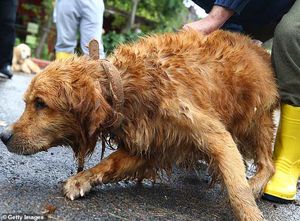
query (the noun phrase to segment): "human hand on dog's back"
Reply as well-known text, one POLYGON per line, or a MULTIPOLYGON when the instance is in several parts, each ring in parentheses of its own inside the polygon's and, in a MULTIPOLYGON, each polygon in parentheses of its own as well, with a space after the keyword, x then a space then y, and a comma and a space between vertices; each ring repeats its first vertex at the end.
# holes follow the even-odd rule
POLYGON ((193 29, 197 31, 201 32, 205 34, 208 34, 222 27, 227 20, 235 13, 231 10, 221 6, 215 5, 210 12, 206 17, 200 20, 186 24, 183 27, 184 30, 193 29))

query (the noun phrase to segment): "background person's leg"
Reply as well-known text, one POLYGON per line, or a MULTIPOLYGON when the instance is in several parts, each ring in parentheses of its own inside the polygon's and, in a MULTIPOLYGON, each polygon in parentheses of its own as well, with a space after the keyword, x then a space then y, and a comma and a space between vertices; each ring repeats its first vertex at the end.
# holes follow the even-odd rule
POLYGON ((56 52, 56 58, 63 58, 68 57, 72 55, 77 44, 77 32, 79 25, 80 16, 80 12, 78 6, 77 1, 73 0, 72 1, 68 0, 56 0, 56 21, 57 35, 57 39, 55 48, 56 52))
POLYGON ((273 43, 272 54, 272 60, 275 71, 278 81, 282 103, 288 104, 300 107, 300 1, 298 0, 294 4, 290 11, 285 15, 277 26, 275 31, 273 43))
POLYGON ((277 133, 276 142, 274 150, 274 157, 276 170, 275 174, 269 182, 265 190, 265 198, 273 201, 282 202, 288 202, 295 199, 295 197, 297 190, 297 183, 300 173, 300 30, 300 0, 297 0, 290 10, 282 19, 276 28, 274 36, 272 54, 272 60, 276 75, 281 97, 281 116, 279 128, 277 133))
POLYGON ((96 39, 99 43, 100 48, 99 49, 101 58, 104 58, 104 52, 102 40, 103 19, 104 9, 104 5, 103 0, 91 0, 89 1, 81 0, 80 3, 82 18, 80 22, 80 32, 81 44, 81 48, 84 54, 88 54, 88 48, 86 47, 92 39, 96 39))
POLYGON ((0 1, 0 72, 4 74, 11 79, 12 75, 9 71, 8 67, 12 62, 13 53, 13 49, 15 41, 15 24, 16 16, 17 4, 17 0, 5 0, 0 1))

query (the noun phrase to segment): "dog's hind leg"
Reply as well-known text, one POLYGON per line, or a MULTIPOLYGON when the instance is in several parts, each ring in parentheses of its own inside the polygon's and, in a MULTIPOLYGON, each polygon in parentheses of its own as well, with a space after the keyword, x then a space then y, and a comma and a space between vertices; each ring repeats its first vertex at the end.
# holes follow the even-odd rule
POLYGON ((256 198, 260 197, 267 183, 275 171, 275 169, 272 158, 272 147, 274 139, 274 128, 275 128, 272 117, 272 113, 267 113, 261 117, 255 125, 255 126, 250 133, 250 146, 246 147, 252 149, 254 156, 254 161, 256 165, 256 173, 249 181, 250 186, 254 195, 256 198))
POLYGON ((237 218, 244 221, 252 221, 263 220, 262 214, 257 206, 254 198, 246 178, 245 167, 243 163, 242 157, 230 133, 225 128, 223 124, 217 120, 204 116, 198 116, 199 112, 193 116, 193 126, 192 130, 194 135, 193 137, 201 150, 205 152, 210 157, 214 171, 221 177, 227 189, 230 201, 237 218))
POLYGON ((67 180, 64 186, 64 192, 67 197, 72 200, 76 198, 85 194, 90 191, 91 187, 99 184, 103 184, 111 182, 116 182, 129 177, 135 177, 139 179, 143 176, 152 175, 151 172, 152 172, 149 165, 149 161, 146 160, 138 156, 131 155, 126 151, 122 149, 119 149, 113 153, 109 156, 101 161, 99 164, 94 167, 87 170, 83 171, 72 177, 67 180))

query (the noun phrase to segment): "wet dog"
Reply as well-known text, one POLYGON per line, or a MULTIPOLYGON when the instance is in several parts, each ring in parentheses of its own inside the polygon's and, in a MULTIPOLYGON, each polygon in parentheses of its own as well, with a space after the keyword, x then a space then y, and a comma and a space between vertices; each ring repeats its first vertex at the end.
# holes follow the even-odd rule
POLYGON ((199 159, 205 159, 208 163, 214 179, 222 181, 228 192, 230 201, 238 220, 263 220, 262 215, 255 201, 274 172, 272 157, 272 147, 274 127, 272 115, 278 103, 278 94, 268 53, 245 36, 222 31, 217 31, 207 36, 192 31, 145 37, 133 44, 120 45, 107 60, 94 60, 87 57, 74 57, 70 59, 55 61, 39 74, 34 77, 25 95, 26 108, 20 119, 0 136, 10 152, 21 154, 33 154, 57 145, 68 145, 72 147, 81 167, 86 156, 92 153, 100 135, 105 142, 108 138, 117 146, 117 150, 94 167, 81 172, 67 180, 64 186, 65 195, 72 200, 86 194, 94 185, 118 181, 129 178, 141 180, 145 178, 155 178, 158 171, 163 170, 170 171, 175 163, 184 167, 193 166, 199 159), (257 167, 256 173, 247 183, 243 159, 253 159, 257 167))

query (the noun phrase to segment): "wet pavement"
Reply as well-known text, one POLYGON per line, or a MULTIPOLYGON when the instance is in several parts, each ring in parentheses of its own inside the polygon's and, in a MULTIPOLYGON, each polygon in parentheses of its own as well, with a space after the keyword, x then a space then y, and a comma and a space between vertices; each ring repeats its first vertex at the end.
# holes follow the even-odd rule
MULTIPOLYGON (((205 221, 222 220, 229 221, 234 219, 230 206, 225 194, 218 185, 209 188, 208 179, 204 165, 199 165, 196 171, 186 172, 176 168, 172 177, 168 180, 161 181, 154 185, 146 182, 140 185, 131 182, 127 183, 123 182, 96 187, 85 197, 74 201, 70 201, 64 198, 61 190, 62 182, 76 172, 76 166, 71 149, 56 147, 45 152, 30 156, 19 156, 8 152, 1 141, 0 146, 0 214, 11 213, 41 214, 51 206, 56 208, 55 212, 49 215, 53 220, 201 220, 205 221)), ((0 79, 0 119, 8 124, 16 121, 24 109, 23 94, 32 76, 23 74, 15 74, 12 80, 0 79)), ((300 190, 295 204, 283 205, 258 200, 258 205, 268 220, 281 221, 287 221, 300 220, 300 190)), ((90 167, 96 164, 100 158, 100 147, 98 146, 96 152, 87 163, 86 167, 90 167)), ((4 127, 0 127, 1 132, 4 127)))

